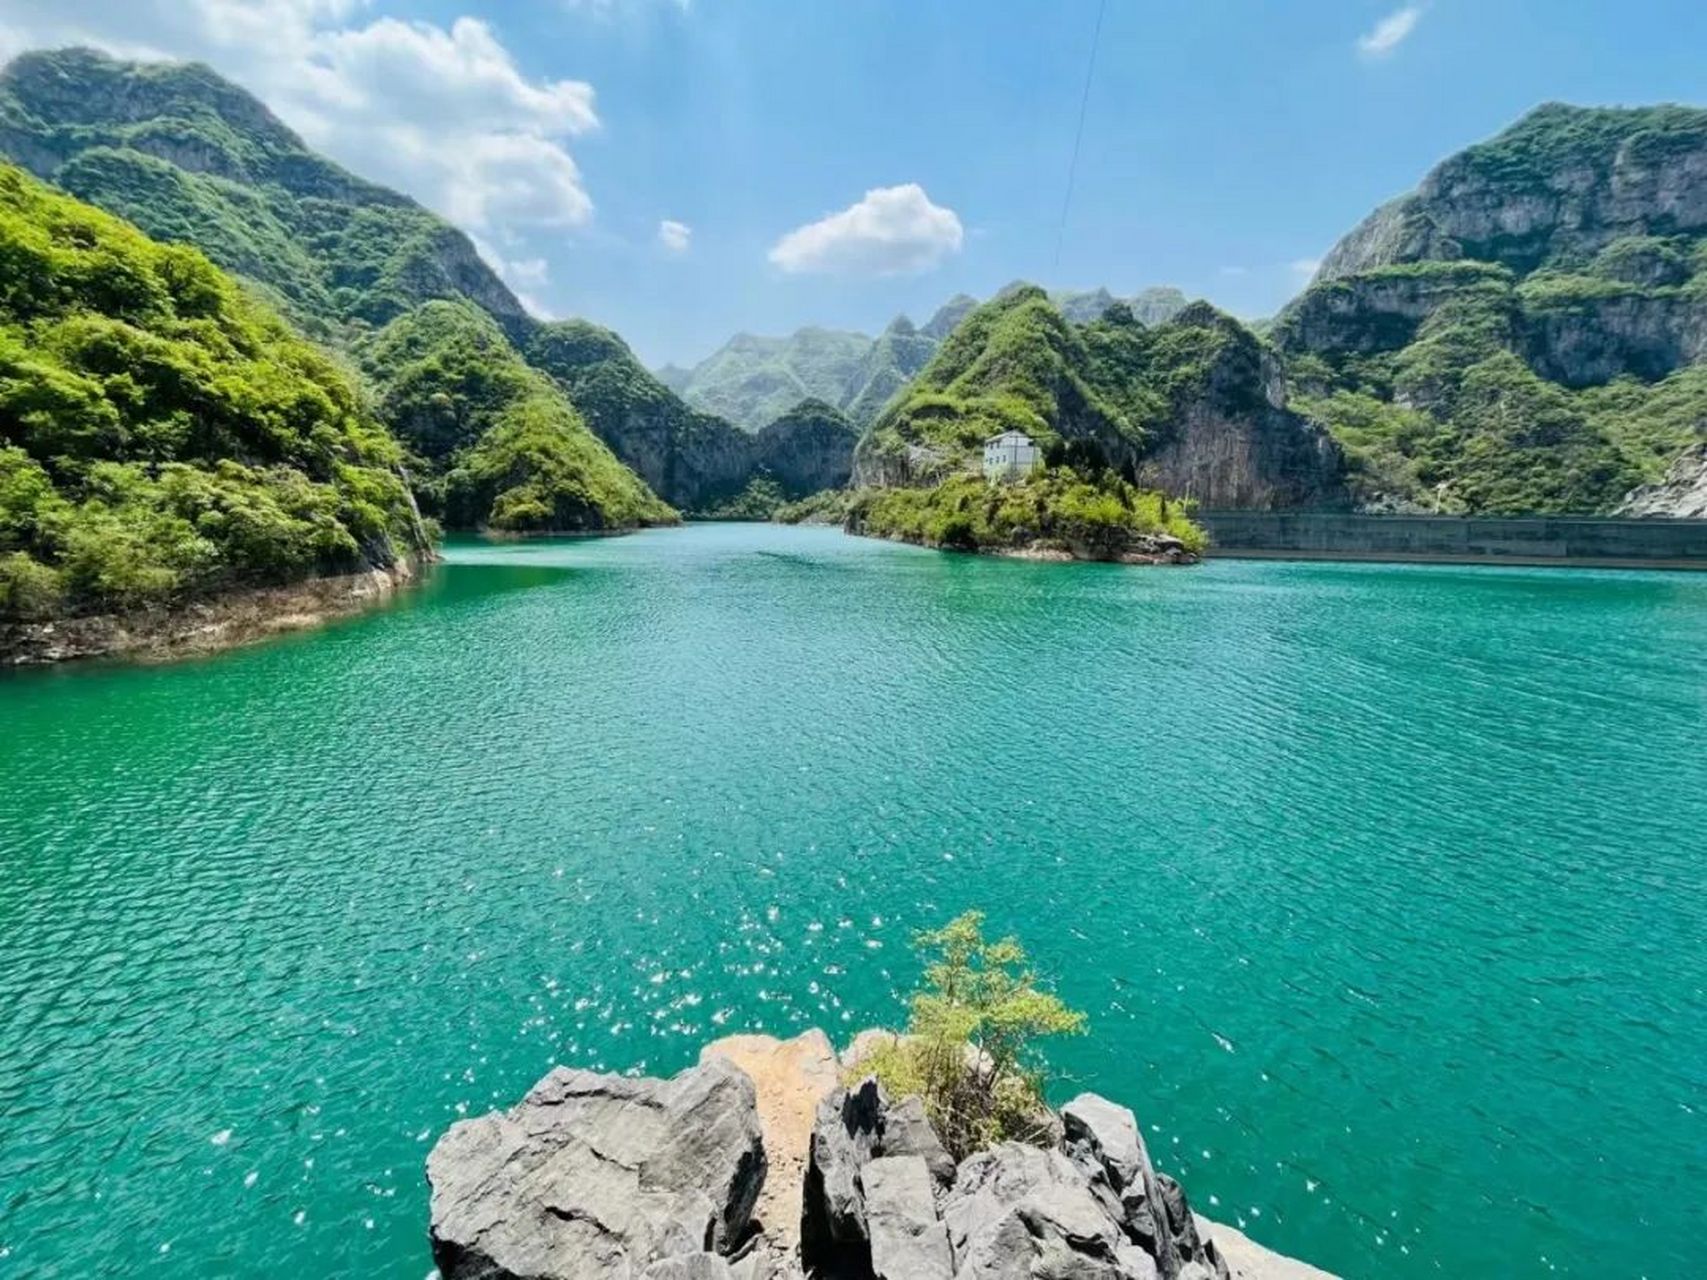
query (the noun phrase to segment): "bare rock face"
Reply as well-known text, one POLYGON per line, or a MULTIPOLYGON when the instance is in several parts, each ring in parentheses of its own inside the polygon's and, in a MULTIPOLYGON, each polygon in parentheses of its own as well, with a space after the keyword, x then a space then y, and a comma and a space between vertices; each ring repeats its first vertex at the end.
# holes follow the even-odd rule
POLYGON ((1043 1274, 1073 1280, 1154 1280, 1159 1273, 1149 1256, 1125 1239, 1120 1227, 1094 1195, 1082 1170, 1061 1152, 1011 1142, 973 1155, 963 1161, 944 1213, 957 1266, 956 1280, 1019 1280, 1043 1274))
POLYGON ((953 1280, 953 1257, 944 1225, 937 1217, 931 1171, 921 1155, 892 1155, 872 1159, 861 1171, 873 1275, 879 1280, 953 1280))
POLYGON ((1686 452, 1675 461, 1665 479, 1659 483, 1638 488, 1627 495, 1615 514, 1623 516, 1707 519, 1707 443, 1686 452))
POLYGON ((443 1280, 629 1280, 634 1275, 717 1276, 715 1261, 686 1261, 704 1253, 726 1259, 745 1240, 767 1169, 752 1080, 727 1061, 715 1060, 666 1080, 635 1079, 558 1067, 535 1086, 515 1109, 457 1123, 437 1143, 428 1159, 433 1252, 443 1280), (646 1270, 670 1259, 681 1260, 677 1270, 646 1270))
POLYGON ((1205 1280, 1334 1280, 1325 1273, 1268 1251, 1238 1233, 1194 1217, 1179 1183, 1154 1169, 1132 1112, 1091 1093, 1073 1099, 1034 1144, 1011 1141, 952 1162, 917 1096, 891 1102, 871 1077, 850 1089, 835 1083, 847 1066, 892 1039, 891 1033, 863 1032, 840 1063, 822 1031, 787 1039, 737 1035, 705 1046, 700 1065, 668 1080, 639 1079, 559 1068, 539 1082, 514 1109, 455 1124, 428 1157, 433 1253, 442 1280, 1205 1280), (797 1165, 765 1199, 773 1142, 778 1166, 797 1165))

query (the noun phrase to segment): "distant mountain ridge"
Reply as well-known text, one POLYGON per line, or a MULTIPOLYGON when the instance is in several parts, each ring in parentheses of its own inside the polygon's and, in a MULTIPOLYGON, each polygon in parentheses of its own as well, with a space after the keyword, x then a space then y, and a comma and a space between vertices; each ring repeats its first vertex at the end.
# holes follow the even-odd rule
MULTIPOLYGON (((739 333, 706 359, 689 368, 667 365, 657 371, 659 377, 697 408, 717 414, 748 431, 757 431, 804 399, 817 400, 836 407, 860 428, 871 425, 893 397, 924 368, 939 345, 979 303, 963 293, 943 304, 922 327, 905 316, 898 316, 877 336, 807 326, 783 338, 739 333)), ((1124 300, 1101 288, 1089 291, 1056 291, 1049 296, 1070 320, 1083 322, 1095 319, 1119 301, 1146 324, 1160 323, 1184 309, 1189 300, 1176 288, 1151 288, 1124 300)), ((996 296, 1031 286, 1015 281, 996 296)))

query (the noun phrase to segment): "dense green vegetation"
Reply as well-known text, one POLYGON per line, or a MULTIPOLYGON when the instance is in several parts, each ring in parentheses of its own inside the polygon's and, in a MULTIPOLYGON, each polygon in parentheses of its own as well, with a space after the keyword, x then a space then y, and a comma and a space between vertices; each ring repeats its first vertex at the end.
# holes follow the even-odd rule
POLYGON ((478 257, 464 235, 408 198, 355 177, 313 152, 251 96, 200 64, 123 62, 85 48, 21 54, 0 73, 0 150, 76 196, 127 219, 158 240, 194 244, 218 264, 253 282, 294 321, 319 338, 381 324, 426 299, 469 296, 509 324, 523 321, 523 309, 478 257))
POLYGON ((919 933, 914 942, 927 961, 921 985, 910 999, 907 1037, 883 1045, 855 1068, 858 1076, 875 1075, 891 1098, 919 1095, 938 1135, 954 1160, 1006 1140, 1047 1142, 1052 1128, 1044 1099, 1044 1064, 1035 1042, 1046 1036, 1083 1033, 1087 1019, 1041 986, 1021 945, 1012 937, 989 942, 982 936, 983 914, 971 910, 938 930, 919 933))
POLYGON ((1415 193, 1379 210, 1330 254, 1319 280, 1277 318, 1273 337, 1288 357, 1294 407, 1326 426, 1349 455, 1357 497, 1369 505, 1475 513, 1594 512, 1611 509, 1634 485, 1656 481, 1682 450, 1707 437, 1707 341, 1707 225, 1687 222, 1690 199, 1670 185, 1695 181, 1678 158, 1707 156, 1707 112, 1691 108, 1581 109, 1554 104, 1535 110, 1504 133, 1445 161, 1415 193))
POLYGON ((697 518, 715 520, 748 521, 768 521, 773 519, 778 511, 787 506, 787 496, 775 477, 762 473, 753 477, 741 492, 702 512, 694 513, 697 518))
POLYGON ((980 475, 960 473, 932 487, 868 489, 855 493, 848 502, 848 527, 854 531, 944 549, 968 551, 1032 550, 1061 552, 1088 559, 1114 559, 1150 551, 1153 539, 1176 540, 1181 550, 1200 555, 1207 542, 1202 530, 1190 520, 1182 505, 1153 490, 1143 490, 1109 468, 1045 466, 1014 482, 989 484, 980 475))
POLYGON ((843 488, 823 490, 795 501, 781 504, 772 512, 771 519, 778 523, 789 524, 842 524, 856 495, 854 491, 843 488))
POLYGON ((584 429, 588 418, 618 446, 635 429, 712 433, 722 425, 691 412, 647 374, 613 335, 592 360, 609 359, 612 369, 581 366, 565 381, 584 402, 526 372, 516 351, 538 327, 455 228, 402 195, 359 179, 311 151, 250 95, 198 64, 120 62, 87 49, 21 55, 0 74, 0 147, 57 184, 136 223, 156 238, 195 243, 318 339, 360 354, 364 372, 376 378, 382 419, 408 440, 423 504, 452 525, 516 529, 619 527, 671 517, 642 484, 612 472, 613 459, 584 429), (440 350, 398 386, 392 364, 407 335, 418 346, 429 331, 440 350), (473 305, 497 323, 478 324, 469 311, 432 312, 425 327, 417 307, 432 301, 473 305), (376 338, 377 330, 396 320, 400 328, 376 338))
MULTIPOLYGON (((1204 303, 1192 304, 1166 324, 1142 325, 1125 304, 1115 304, 1090 324, 1073 325, 1039 288, 1015 287, 969 314, 942 345, 926 369, 885 412, 862 447, 875 455, 905 456, 910 446, 923 446, 947 466, 959 465, 992 436, 1007 430, 1020 430, 1045 445, 1065 439, 1092 439, 1117 456, 1135 460, 1165 440, 1182 401, 1203 391, 1218 363, 1241 358, 1254 369, 1261 359, 1261 342, 1236 321, 1204 303)), ((1249 397, 1261 396, 1259 377, 1241 383, 1249 397)))
POLYGON ((176 601, 235 587, 272 584, 390 564, 425 547, 425 536, 399 473, 398 447, 364 412, 353 380, 332 361, 300 339, 193 248, 155 243, 117 219, 52 191, 12 166, 0 166, 0 617, 41 617, 176 601))
POLYGON ((558 387, 521 359, 493 320, 470 302, 431 301, 399 317, 358 348, 363 367, 379 393, 381 412, 410 451, 410 466, 424 507, 453 527, 520 532, 605 530, 674 521, 676 515, 595 437, 558 387))

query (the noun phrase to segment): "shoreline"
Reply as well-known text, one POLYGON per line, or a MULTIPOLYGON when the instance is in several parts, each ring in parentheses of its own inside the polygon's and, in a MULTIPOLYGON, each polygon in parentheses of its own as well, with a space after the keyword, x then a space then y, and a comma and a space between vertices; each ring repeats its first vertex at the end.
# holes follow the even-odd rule
POLYGON ((1180 547, 1165 547, 1154 551, 1132 550, 1110 555, 1079 554, 1069 548, 1035 543, 1010 547, 955 547, 844 527, 844 532, 851 536, 868 538, 953 554, 986 556, 1041 563, 1108 563, 1128 565, 1187 567, 1199 564, 1203 558, 1180 547))
POLYGON ((405 557, 389 568, 375 568, 361 573, 308 579, 291 585, 239 590, 169 608, 159 607, 124 613, 87 615, 36 622, 0 623, 0 668, 22 669, 97 658, 116 658, 153 663, 207 655, 256 643, 280 634, 312 629, 341 618, 352 616, 393 598, 420 578, 425 566, 438 558, 405 557))

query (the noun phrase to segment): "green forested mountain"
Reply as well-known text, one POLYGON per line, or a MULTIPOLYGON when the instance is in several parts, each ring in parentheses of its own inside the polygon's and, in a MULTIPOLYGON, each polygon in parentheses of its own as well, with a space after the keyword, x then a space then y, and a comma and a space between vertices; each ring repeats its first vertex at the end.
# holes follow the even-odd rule
POLYGON ((525 321, 524 309, 479 257, 465 235, 406 197, 358 178, 312 151, 253 97, 200 64, 126 62, 84 48, 21 54, 0 71, 0 152, 81 199, 118 214, 160 241, 193 243, 215 262, 257 284, 286 314, 313 335, 326 337, 352 321, 377 326, 419 302, 435 298, 469 297, 510 328, 525 321))
MULTIPOLYGON (((625 463, 657 462, 639 470, 665 499, 689 507, 741 489, 751 470, 750 449, 728 425, 690 409, 639 365, 621 341, 592 326, 562 328, 534 320, 484 263, 463 233, 406 197, 351 175, 313 152, 252 96, 198 64, 124 62, 87 49, 23 54, 0 72, 0 151, 68 190, 134 222, 157 239, 193 243, 269 298, 312 335, 339 346, 362 346, 373 331, 431 300, 472 302, 494 320, 517 353, 554 352, 557 364, 546 369, 573 404, 550 416, 563 423, 579 414, 625 463), (604 335, 577 346, 572 370, 563 359, 563 334, 604 335)), ((561 467, 597 456, 573 449, 552 462, 559 487, 579 482, 586 493, 611 498, 599 523, 620 523, 615 513, 638 509, 600 473, 575 479, 561 467)), ((469 402, 446 412, 461 423, 493 421, 490 404, 469 402)), ((445 517, 459 523, 473 507, 449 504, 445 517)), ((441 333, 447 315, 437 312, 428 328, 441 333)), ((429 502, 449 498, 442 485, 428 493, 429 502)))
POLYGON ((816 399, 839 406, 849 398, 849 390, 874 343, 864 334, 808 326, 784 338, 741 333, 691 369, 679 371, 679 390, 691 406, 723 417, 744 430, 755 432, 805 399, 816 399))
POLYGON ((691 409, 645 368, 616 333, 583 320, 535 323, 521 350, 527 361, 553 379, 617 456, 658 492, 685 510, 700 511, 741 489, 757 467, 752 439, 719 417, 691 409))
POLYGON ((410 453, 410 466, 423 506, 453 527, 527 531, 574 531, 621 528, 674 521, 676 515, 593 434, 559 387, 521 359, 490 316, 467 301, 432 301, 396 318, 357 348, 361 363, 378 393, 380 410, 410 453))
POLYGON ((383 567, 425 549, 425 535, 398 470, 400 450, 364 408, 353 379, 190 247, 155 243, 124 222, 49 189, 13 166, 0 164, 0 619, 34 618, 180 601, 229 589, 383 567))
POLYGON ((1213 506, 1271 507, 1342 504, 1339 453, 1322 432, 1286 408, 1279 365, 1264 344, 1243 325, 1204 303, 1194 303, 1165 324, 1147 326, 1119 303, 1088 324, 1075 324, 1038 288, 1021 286, 970 313, 941 346, 925 370, 860 441, 854 478, 864 484, 909 484, 942 477, 972 462, 986 438, 1008 429, 1022 430, 1045 446, 1086 443, 1145 484, 1213 506))
POLYGON ((1656 482, 1684 449, 1707 438, 1707 111, 1692 108, 1588 109, 1549 104, 1502 133, 1443 162, 1410 194, 1377 210, 1333 249, 1313 284, 1276 319, 1272 338, 1286 355, 1297 408, 1330 429, 1349 454, 1357 496, 1366 503, 1472 512, 1591 512, 1612 509, 1635 484, 1656 482))
MULTIPOLYGON (((871 425, 896 394, 925 367, 939 345, 978 304, 975 298, 957 294, 920 327, 904 316, 897 317, 875 338, 856 333, 809 327, 783 338, 740 334, 690 370, 668 365, 658 371, 658 377, 695 407, 724 417, 747 431, 756 432, 803 400, 812 399, 834 406, 860 428, 871 425)), ((1049 295, 1070 321, 1088 322, 1122 301, 1145 323, 1160 323, 1182 310, 1188 301, 1177 289, 1154 287, 1123 301, 1105 290, 1056 292, 1049 295)), ((1028 286, 1018 281, 1004 288, 998 297, 1028 286)))

